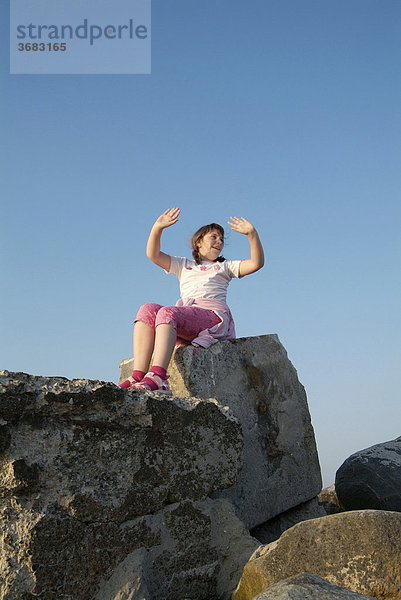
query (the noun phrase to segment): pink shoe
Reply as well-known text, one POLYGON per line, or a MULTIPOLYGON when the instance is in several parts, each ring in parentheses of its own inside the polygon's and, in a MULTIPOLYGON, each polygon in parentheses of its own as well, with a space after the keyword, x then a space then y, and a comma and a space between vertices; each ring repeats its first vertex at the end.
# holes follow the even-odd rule
POLYGON ((136 389, 143 389, 151 391, 160 392, 164 393, 168 395, 172 395, 172 391, 170 389, 167 379, 163 379, 159 376, 151 371, 145 375, 145 376, 141 382, 136 383, 129 387, 136 389), (148 385, 146 380, 150 380, 157 385, 157 389, 151 390, 151 387, 148 385))
POLYGON ((133 388, 135 384, 140 383, 131 376, 129 378, 120 384, 119 385, 120 388, 126 389, 133 388))

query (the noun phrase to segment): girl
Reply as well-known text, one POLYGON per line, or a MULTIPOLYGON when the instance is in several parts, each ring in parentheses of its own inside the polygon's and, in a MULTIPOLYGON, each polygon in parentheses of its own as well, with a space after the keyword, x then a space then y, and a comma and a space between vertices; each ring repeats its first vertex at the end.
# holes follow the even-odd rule
POLYGON ((264 253, 257 231, 251 223, 244 218, 232 217, 228 223, 234 231, 247 235, 249 241, 251 258, 244 260, 226 260, 220 255, 224 245, 224 229, 215 223, 201 227, 193 236, 191 241, 193 260, 168 255, 161 251, 160 244, 162 231, 175 224, 180 213, 180 208, 172 208, 165 211, 154 223, 147 242, 146 254, 150 260, 179 279, 181 297, 174 306, 164 307, 158 304, 148 303, 141 306, 135 319, 134 336, 134 369, 132 375, 119 387, 160 391, 171 395, 166 371, 175 346, 190 342, 195 346, 201 346, 206 348, 220 340, 235 339, 234 324, 230 310, 226 303, 227 286, 233 277, 243 277, 259 270, 264 264, 264 253), (148 373, 149 364, 153 353, 152 365, 148 373))

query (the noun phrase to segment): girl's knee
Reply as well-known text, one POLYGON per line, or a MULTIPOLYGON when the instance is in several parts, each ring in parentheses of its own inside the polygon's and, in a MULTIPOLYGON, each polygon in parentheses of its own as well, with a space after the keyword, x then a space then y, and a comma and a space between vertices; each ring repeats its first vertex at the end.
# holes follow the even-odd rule
POLYGON ((157 313, 155 324, 156 327, 162 324, 167 324, 171 323, 175 330, 177 327, 177 325, 175 313, 176 306, 165 306, 160 309, 157 313))
POLYGON ((155 326, 156 317, 158 313, 164 306, 154 303, 144 303, 139 309, 134 322, 140 321, 154 328, 155 326))

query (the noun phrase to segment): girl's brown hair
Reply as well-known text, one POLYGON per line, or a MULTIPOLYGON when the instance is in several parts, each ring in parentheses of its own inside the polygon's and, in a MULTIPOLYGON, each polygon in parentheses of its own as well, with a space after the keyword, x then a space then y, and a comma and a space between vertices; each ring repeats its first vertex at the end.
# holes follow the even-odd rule
MULTIPOLYGON (((198 246, 199 243, 206 234, 213 230, 217 230, 221 235, 224 243, 224 228, 220 225, 216 223, 211 223, 200 228, 195 232, 191 239, 191 243, 190 244, 192 249, 192 254, 196 264, 200 264, 201 260, 199 255, 198 246)), ((220 255, 216 260, 216 262, 222 262, 226 259, 220 255)))

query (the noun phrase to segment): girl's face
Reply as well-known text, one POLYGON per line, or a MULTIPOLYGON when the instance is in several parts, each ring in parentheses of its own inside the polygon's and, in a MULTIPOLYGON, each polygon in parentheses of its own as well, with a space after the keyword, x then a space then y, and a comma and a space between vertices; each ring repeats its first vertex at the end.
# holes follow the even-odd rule
POLYGON ((224 246, 224 242, 223 238, 221 234, 218 230, 212 230, 205 234, 201 240, 197 243, 197 247, 200 255, 201 260, 215 261, 221 253, 224 246))

